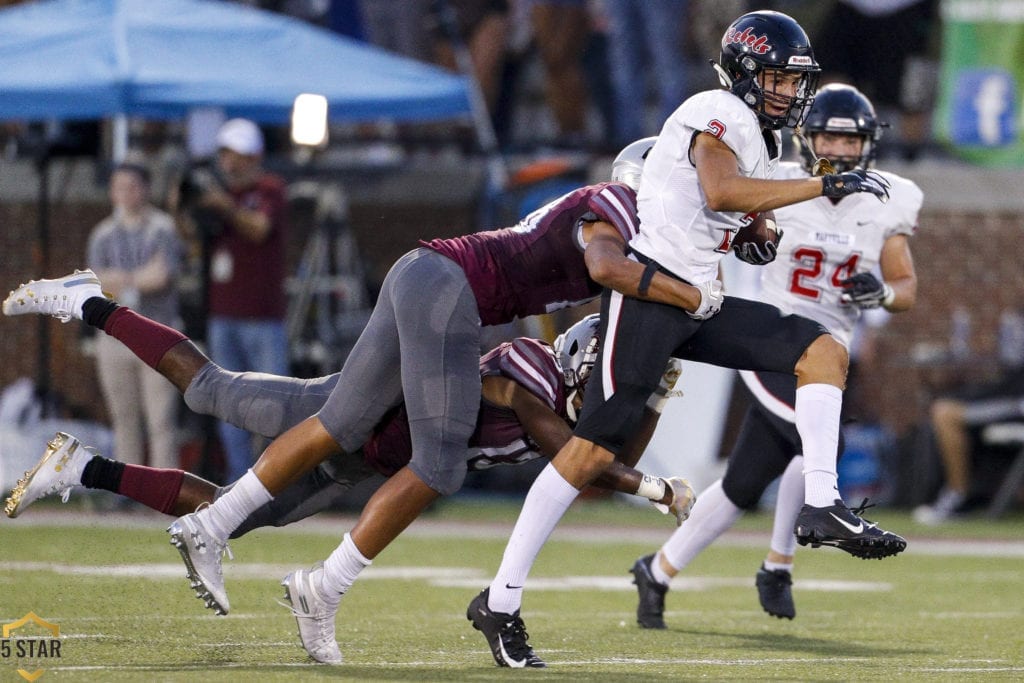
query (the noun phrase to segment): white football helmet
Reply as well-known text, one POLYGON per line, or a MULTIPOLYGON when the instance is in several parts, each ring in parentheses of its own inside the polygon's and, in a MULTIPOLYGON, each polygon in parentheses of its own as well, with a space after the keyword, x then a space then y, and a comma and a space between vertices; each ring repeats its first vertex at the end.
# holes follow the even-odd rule
POLYGON ((657 139, 656 135, 638 140, 628 145, 619 152, 612 164, 611 179, 627 185, 635 191, 639 189, 640 180, 645 160, 647 156, 657 139))
POLYGON ((553 345, 558 362, 563 371, 567 395, 566 400, 569 419, 575 423, 577 419, 577 412, 574 404, 577 397, 582 397, 583 391, 596 360, 599 347, 598 329, 600 321, 600 314, 591 314, 572 326, 556 338, 553 345))

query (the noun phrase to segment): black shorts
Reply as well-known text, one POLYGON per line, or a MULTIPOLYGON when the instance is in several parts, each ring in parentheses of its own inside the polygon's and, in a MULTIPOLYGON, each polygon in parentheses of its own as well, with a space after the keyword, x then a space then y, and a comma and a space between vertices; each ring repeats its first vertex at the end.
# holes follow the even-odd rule
POLYGON ((798 360, 810 343, 829 332, 817 322, 796 315, 783 315, 778 308, 768 304, 727 296, 721 311, 710 320, 696 321, 679 308, 637 299, 606 290, 602 298, 602 314, 599 334, 602 342, 596 365, 588 381, 582 413, 575 434, 617 454, 637 428, 647 400, 658 384, 670 357, 737 369, 761 370, 792 374, 798 360))

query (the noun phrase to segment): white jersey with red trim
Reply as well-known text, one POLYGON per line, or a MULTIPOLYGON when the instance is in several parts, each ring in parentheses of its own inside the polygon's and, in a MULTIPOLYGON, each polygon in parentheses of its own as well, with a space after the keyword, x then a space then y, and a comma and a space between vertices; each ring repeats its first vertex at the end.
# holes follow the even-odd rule
POLYGON ((782 137, 778 131, 763 131, 753 110, 739 98, 725 90, 710 90, 691 96, 669 117, 645 161, 638 197, 639 233, 630 244, 636 251, 656 261, 677 276, 695 285, 717 279, 719 260, 729 251, 736 231, 752 219, 744 212, 720 212, 710 209, 690 154, 692 142, 698 133, 705 132, 715 135, 736 154, 741 175, 764 179, 774 176, 782 137), (772 152, 766 142, 766 134, 774 143, 772 152))
MULTIPOLYGON (((839 282, 858 272, 876 272, 885 240, 894 235, 914 235, 924 195, 915 183, 892 173, 878 171, 891 185, 889 202, 883 203, 870 193, 859 193, 847 196, 836 203, 824 196, 774 210, 777 223, 784 233, 776 260, 761 269, 761 292, 759 298, 780 308, 783 312, 800 314, 821 323, 840 341, 848 347, 855 326, 861 314, 861 309, 840 302, 841 289, 839 282)), ((788 162, 781 164, 776 177, 784 179, 805 178, 809 175, 800 164, 788 162)))

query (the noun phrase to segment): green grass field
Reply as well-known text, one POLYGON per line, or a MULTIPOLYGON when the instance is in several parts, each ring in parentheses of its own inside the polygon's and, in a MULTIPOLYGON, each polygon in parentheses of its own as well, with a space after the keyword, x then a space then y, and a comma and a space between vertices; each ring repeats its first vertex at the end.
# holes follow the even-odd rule
MULTIPOLYGON (((0 623, 12 623, 30 611, 61 627, 61 657, 45 659, 0 658, 0 681, 24 680, 16 670, 45 670, 43 680, 150 681, 243 680, 475 681, 521 677, 595 681, 642 680, 1024 680, 1024 517, 958 523, 937 531, 914 526, 905 514, 883 510, 871 518, 909 537, 907 553, 884 561, 860 561, 833 549, 800 549, 794 589, 798 614, 793 622, 769 618, 759 607, 752 581, 767 542, 769 517, 751 514, 679 576, 668 596, 667 632, 642 631, 634 625, 636 594, 627 571, 637 556, 653 551, 673 529, 667 516, 609 501, 577 503, 544 550, 530 578, 522 612, 534 646, 550 667, 540 672, 496 669, 483 639, 465 620, 465 605, 491 579, 518 509, 518 503, 448 502, 431 511, 373 563, 342 603, 337 634, 346 662, 336 668, 311 663, 299 645, 292 617, 278 603, 281 575, 329 555, 351 523, 351 517, 328 517, 287 530, 261 530, 231 544, 236 559, 224 565, 233 611, 226 617, 214 617, 191 595, 176 551, 167 543, 166 519, 154 513, 96 516, 74 501, 68 507, 41 505, 16 520, 0 519, 0 623)), ((41 635, 24 626, 23 635, 41 635)))

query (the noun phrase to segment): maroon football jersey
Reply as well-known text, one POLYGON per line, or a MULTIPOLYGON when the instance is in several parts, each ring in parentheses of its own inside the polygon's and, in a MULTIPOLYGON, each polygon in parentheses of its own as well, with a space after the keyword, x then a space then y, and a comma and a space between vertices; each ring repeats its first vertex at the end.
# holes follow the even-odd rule
MULTIPOLYGON (((542 400, 560 416, 566 419, 566 397, 562 371, 557 362, 552 348, 544 342, 526 338, 517 338, 511 342, 503 343, 481 358, 480 369, 482 377, 498 375, 512 379, 542 400)), ((540 457, 537 446, 529 437, 513 410, 496 406, 482 399, 476 430, 471 438, 467 455, 467 465, 470 470, 479 470, 499 465, 518 464, 540 457)), ((363 447, 365 461, 382 475, 390 476, 407 464, 411 458, 412 448, 405 406, 399 406, 385 420, 363 447)))
POLYGON ((476 233, 448 239, 436 239, 422 244, 451 258, 463 268, 476 297, 482 325, 506 324, 516 318, 544 313, 591 300, 600 294, 602 287, 590 279, 583 257, 582 227, 585 222, 604 221, 616 227, 627 244, 636 234, 638 229, 635 192, 621 183, 603 183, 575 190, 534 211, 513 227, 476 233))

